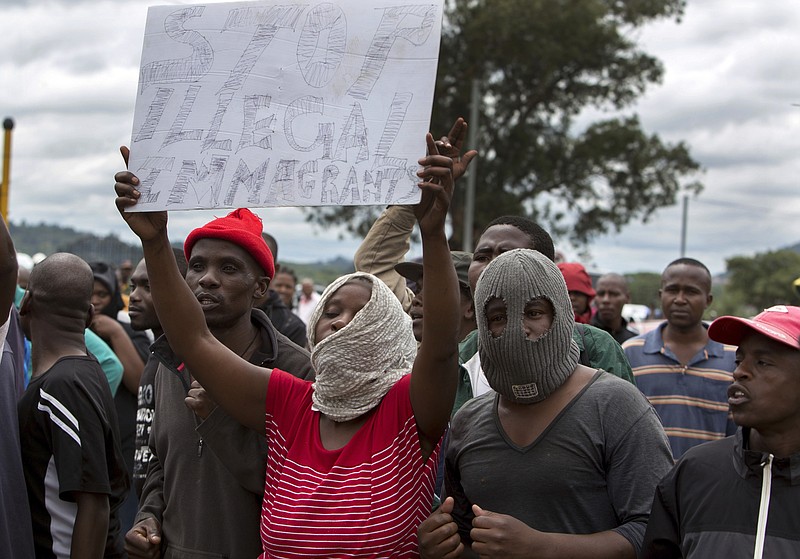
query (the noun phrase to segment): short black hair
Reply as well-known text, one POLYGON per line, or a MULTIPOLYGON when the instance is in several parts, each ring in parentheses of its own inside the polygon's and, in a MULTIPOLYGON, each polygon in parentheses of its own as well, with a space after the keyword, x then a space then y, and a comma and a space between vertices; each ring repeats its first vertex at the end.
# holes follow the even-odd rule
POLYGON ((90 308, 94 281, 94 273, 88 264, 78 256, 68 253, 56 253, 49 256, 36 265, 31 272, 28 288, 41 305, 41 309, 48 313, 55 315, 78 317, 86 315, 90 308))
POLYGON ((711 274, 708 268, 701 262, 695 259, 686 257, 682 257, 672 261, 663 269, 665 270, 676 265, 684 265, 697 267, 702 269, 710 279, 711 278, 711 274))
POLYGON ((694 267, 701 269, 708 281, 707 289, 707 293, 711 293, 712 281, 712 277, 708 268, 701 262, 692 258, 683 257, 672 261, 665 267, 662 273, 662 286, 663 284, 663 277, 667 270, 673 266, 682 265, 694 267))
POLYGON ((486 226, 481 234, 491 227, 497 225, 510 225, 515 227, 527 235, 530 239, 533 245, 533 249, 541 253, 552 261, 555 261, 555 251, 552 238, 549 233, 532 220, 521 216, 502 216, 493 220, 486 226))

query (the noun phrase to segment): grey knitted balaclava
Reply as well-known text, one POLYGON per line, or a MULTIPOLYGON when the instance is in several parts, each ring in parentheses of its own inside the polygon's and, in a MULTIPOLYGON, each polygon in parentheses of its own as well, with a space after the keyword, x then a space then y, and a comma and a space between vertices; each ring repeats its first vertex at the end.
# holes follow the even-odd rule
POLYGON ((476 286, 475 303, 479 334, 479 349, 481 364, 489 384, 496 392, 517 403, 534 403, 544 399, 565 382, 578 364, 579 348, 572 338, 574 315, 563 276, 553 262, 537 251, 526 249, 515 249, 499 256, 485 268, 476 286), (527 340, 523 327, 523 317, 526 304, 537 297, 550 301, 554 310, 554 318, 550 329, 538 339, 527 340), (493 298, 499 298, 505 301, 508 319, 505 329, 501 335, 495 338, 489 330, 485 311, 487 302, 493 298))
POLYGON ((357 272, 337 279, 325 290, 309 320, 307 331, 311 354, 311 362, 316 375, 312 397, 312 409, 324 413, 333 420, 339 422, 356 418, 374 408, 401 377, 411 372, 416 354, 416 342, 413 336, 411 320, 392 291, 378 278, 369 274, 357 272), (364 307, 358 311, 349 324, 317 343, 315 329, 328 300, 340 287, 357 276, 367 278, 371 284, 371 297, 364 307))

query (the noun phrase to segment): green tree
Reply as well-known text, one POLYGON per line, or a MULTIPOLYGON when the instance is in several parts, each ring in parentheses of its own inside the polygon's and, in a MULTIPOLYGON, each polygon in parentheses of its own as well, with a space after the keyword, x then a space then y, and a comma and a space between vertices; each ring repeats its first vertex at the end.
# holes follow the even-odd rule
MULTIPOLYGON (((631 106, 650 84, 659 82, 664 69, 658 60, 639 49, 634 39, 637 28, 659 18, 680 18, 686 0, 451 0, 446 3, 446 23, 443 32, 432 121, 434 135, 446 133, 456 116, 469 116, 471 81, 478 80, 482 101, 478 139, 479 151, 474 239, 490 219, 505 214, 527 215, 549 228, 552 234, 580 245, 636 219, 646 220, 657 208, 674 204, 678 191, 700 192, 701 184, 686 179, 701 170, 684 143, 669 144, 643 130, 635 113, 600 119, 580 128, 576 122, 586 110, 618 112, 631 106)), ((324 225, 349 223, 351 231, 363 236, 377 213, 376 207, 326 208, 311 210, 308 219, 324 225)), ((461 246, 464 196, 456 196, 451 209, 454 248, 461 246)))
POLYGON ((661 281, 661 277, 659 273, 649 272, 637 272, 639 273, 626 274, 630 295, 631 303, 645 305, 654 310, 660 308, 660 303, 659 292, 661 281))
POLYGON ((725 291, 728 296, 745 304, 751 315, 777 304, 799 305, 800 301, 793 288, 793 281, 800 276, 800 254, 791 250, 786 249, 756 254, 754 257, 737 256, 726 260, 728 279, 725 291))

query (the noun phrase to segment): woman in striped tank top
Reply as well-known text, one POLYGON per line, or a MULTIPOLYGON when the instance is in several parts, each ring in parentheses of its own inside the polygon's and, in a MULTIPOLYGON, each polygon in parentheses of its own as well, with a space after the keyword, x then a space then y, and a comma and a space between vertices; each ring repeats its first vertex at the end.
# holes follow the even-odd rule
POLYGON ((169 343, 213 399, 241 424, 266 434, 269 444, 261 530, 265 558, 324 557, 417 557, 416 529, 430 510, 441 439, 448 422, 456 388, 459 289, 445 234, 445 220, 453 190, 452 159, 439 155, 430 133, 426 138, 429 155, 419 160, 421 202, 414 207, 422 238, 426 306, 421 344, 417 350, 410 321, 392 291, 371 274, 358 273, 340 278, 326 290, 307 327, 316 379, 312 385, 277 369, 268 370, 252 365, 223 346, 208 332, 201 306, 180 275, 167 238, 167 212, 123 212, 139 199, 138 179, 127 170, 116 175, 116 204, 128 224, 142 241, 154 302, 169 343))

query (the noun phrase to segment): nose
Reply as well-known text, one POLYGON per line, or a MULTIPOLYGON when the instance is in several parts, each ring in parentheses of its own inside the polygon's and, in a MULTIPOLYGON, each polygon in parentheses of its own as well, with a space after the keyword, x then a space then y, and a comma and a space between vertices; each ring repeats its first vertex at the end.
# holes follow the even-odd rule
POLYGON ((205 270, 199 279, 199 283, 202 287, 206 288, 220 285, 218 279, 217 281, 216 274, 210 268, 205 270))
POLYGON ((742 379, 750 377, 750 373, 746 364, 743 359, 736 367, 733 372, 733 376, 734 380, 738 381, 742 379))

